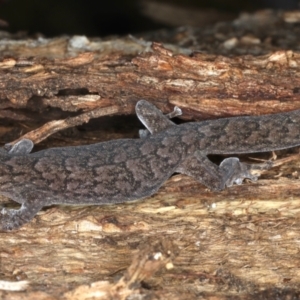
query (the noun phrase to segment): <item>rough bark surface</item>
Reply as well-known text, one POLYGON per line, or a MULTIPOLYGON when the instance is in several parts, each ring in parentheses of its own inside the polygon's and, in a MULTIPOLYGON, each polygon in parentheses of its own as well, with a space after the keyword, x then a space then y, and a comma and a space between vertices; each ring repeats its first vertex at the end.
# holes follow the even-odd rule
MULTIPOLYGON (((289 155, 296 150, 277 152, 280 159, 277 167, 267 172, 255 183, 247 182, 240 186, 236 186, 215 194, 186 176, 175 175, 152 197, 135 203, 107 206, 71 207, 56 206, 44 210, 29 224, 17 231, 0 234, 0 299, 127 299, 138 299, 142 296, 150 299, 287 299, 300 297, 300 263, 299 256, 300 214, 299 155, 289 155)), ((83 37, 67 37, 48 40, 41 38, 32 40, 1 33, 0 52, 0 135, 2 144, 26 137, 33 140, 39 148, 93 143, 121 137, 137 137, 138 121, 127 115, 134 114, 134 105, 140 99, 147 99, 168 114, 176 104, 183 110, 182 120, 194 120, 239 115, 258 115, 300 109, 300 64, 299 41, 293 38, 299 31, 299 12, 281 13, 261 12, 256 14, 244 16, 232 23, 228 23, 202 30, 202 37, 199 29, 191 29, 149 34, 146 41, 132 37, 102 40, 83 37), (164 44, 150 42, 159 41, 164 44)), ((8 199, 1 198, 1 204, 8 203, 8 199)), ((270 154, 258 157, 268 159, 270 154)))

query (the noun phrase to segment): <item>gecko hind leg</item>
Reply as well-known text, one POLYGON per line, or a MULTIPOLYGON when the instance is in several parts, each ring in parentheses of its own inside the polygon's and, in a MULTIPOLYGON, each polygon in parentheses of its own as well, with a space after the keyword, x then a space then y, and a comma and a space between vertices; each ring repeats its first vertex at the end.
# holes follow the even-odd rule
POLYGON ((174 107, 174 111, 166 115, 165 115, 156 107, 149 102, 145 100, 141 100, 137 102, 135 109, 137 115, 139 119, 147 129, 145 130, 139 130, 139 134, 140 138, 144 138, 152 134, 165 130, 170 127, 176 125, 170 119, 183 114, 182 113, 181 109, 176 106, 174 107))
POLYGON ((231 157, 223 160, 219 167, 222 171, 225 184, 228 188, 234 184, 241 185, 244 179, 249 179, 252 181, 257 181, 260 171, 270 169, 273 165, 273 161, 266 161, 265 163, 257 164, 249 164, 238 161, 240 160, 236 157, 231 157))
MULTIPOLYGON (((183 174, 186 174, 193 177, 197 180, 213 190, 217 191, 222 190, 226 187, 231 187, 234 183, 240 185, 246 178, 256 182, 257 179, 257 175, 259 175, 259 171, 268 169, 272 167, 272 162, 270 161, 260 164, 249 164, 240 162, 238 158, 234 157, 224 159, 219 166, 213 163, 204 155, 198 150, 194 155, 184 161, 176 171, 183 174)), ((136 112, 138 117, 147 129, 138 131, 141 138, 145 138, 151 134, 159 132, 176 125, 176 124, 168 119, 182 114, 181 108, 175 107, 173 112, 165 115, 157 108, 153 105, 145 100, 140 100, 136 105, 136 112)))
POLYGON ((0 212, 0 230, 7 231, 19 228, 20 227, 24 224, 29 222, 42 208, 43 206, 37 204, 35 200, 34 203, 29 202, 31 201, 26 201, 21 205, 20 209, 9 209, 3 208, 0 212))
POLYGON ((222 190, 226 187, 231 187, 234 183, 238 184, 242 184, 243 179, 247 178, 253 181, 257 181, 257 177, 255 173, 259 172, 259 171, 268 169, 272 167, 272 162, 268 162, 260 164, 248 164, 240 162, 238 158, 234 157, 224 159, 219 166, 210 161, 208 158, 199 151, 196 151, 195 154, 185 160, 176 171, 187 175, 192 177, 214 191, 218 191, 222 190))

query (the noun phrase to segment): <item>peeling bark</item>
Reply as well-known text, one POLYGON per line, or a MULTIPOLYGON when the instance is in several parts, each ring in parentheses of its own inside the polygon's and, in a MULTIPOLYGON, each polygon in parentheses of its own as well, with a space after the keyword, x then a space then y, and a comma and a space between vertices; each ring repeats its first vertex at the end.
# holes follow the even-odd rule
MULTIPOLYGON (((203 118, 242 115, 266 114, 296 109, 300 107, 299 103, 300 95, 299 91, 300 80, 296 75, 300 67, 300 55, 291 51, 280 51, 260 57, 251 57, 229 58, 219 56, 203 54, 195 54, 191 56, 176 54, 160 45, 154 43, 152 47, 153 52, 138 54, 134 57, 126 55, 113 55, 102 58, 93 53, 83 53, 68 59, 50 59, 35 57, 30 60, 3 59, 0 65, 2 69, 0 98, 3 99, 1 114, 4 118, 22 120, 27 116, 18 109, 37 110, 39 116, 35 115, 30 118, 41 120, 49 107, 58 108, 65 112, 80 113, 61 126, 54 126, 53 130, 48 133, 44 133, 44 138, 61 129, 69 127, 72 122, 71 126, 82 124, 92 118, 114 114, 133 114, 135 102, 143 98, 152 101, 165 112, 170 111, 172 106, 177 105, 183 109, 183 116, 186 120, 203 118), (11 114, 11 109, 18 110, 16 114, 11 114)), ((43 139, 31 134, 26 136, 36 143, 43 139)), ((44 129, 40 127, 41 135, 44 129)), ((53 127, 52 123, 46 127, 53 127)))

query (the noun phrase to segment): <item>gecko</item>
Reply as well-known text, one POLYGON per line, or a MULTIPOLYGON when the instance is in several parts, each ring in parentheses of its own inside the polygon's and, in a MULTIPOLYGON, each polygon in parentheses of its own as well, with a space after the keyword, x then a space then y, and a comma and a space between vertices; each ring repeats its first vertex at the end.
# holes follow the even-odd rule
POLYGON ((12 146, 0 149, 0 195, 10 198, 22 206, 18 209, 3 208, 0 212, 0 230, 5 231, 16 229, 29 222, 43 207, 56 204, 73 205, 93 205, 116 204, 144 198, 153 195, 169 177, 176 172, 187 174, 214 191, 220 191, 235 184, 241 184, 244 179, 257 180, 257 176, 253 175, 253 170, 270 168, 272 163, 249 164, 241 162, 237 157, 226 158, 218 166, 208 159, 207 154, 234 154, 273 151, 293 147, 300 145, 300 110, 263 116, 245 116, 192 122, 176 125, 156 107, 145 100, 139 100, 136 105, 136 114, 148 131, 141 132, 141 139, 119 139, 87 145, 51 148, 32 153, 33 141, 24 138, 12 146))

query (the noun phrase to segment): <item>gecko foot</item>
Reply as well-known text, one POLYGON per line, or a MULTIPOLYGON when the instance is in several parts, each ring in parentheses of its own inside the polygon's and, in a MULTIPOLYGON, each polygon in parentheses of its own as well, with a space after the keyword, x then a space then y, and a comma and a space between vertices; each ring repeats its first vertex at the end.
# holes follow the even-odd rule
POLYGON ((15 222, 14 218, 15 214, 16 216, 17 210, 13 209, 9 209, 3 208, 0 213, 0 229, 4 231, 8 231, 19 227, 20 225, 15 222))
POLYGON ((17 229, 26 223, 28 223, 36 214, 42 207, 42 205, 30 206, 29 204, 29 206, 23 203, 20 209, 9 209, 3 208, 0 212, 0 230, 5 231, 14 230, 12 229, 17 229))
POLYGON ((249 164, 240 162, 238 158, 234 157, 230 157, 232 158, 227 158, 222 161, 220 165, 220 168, 223 174, 223 179, 226 186, 229 187, 234 184, 241 185, 244 179, 249 179, 252 181, 256 181, 261 172, 261 171, 270 169, 273 165, 272 161, 268 161, 264 163, 258 164, 249 164))
POLYGON ((179 107, 175 106, 173 112, 171 112, 164 116, 167 117, 169 119, 176 118, 174 117, 180 116, 182 115, 182 111, 179 107))
POLYGON ((19 156, 26 155, 30 153, 34 146, 33 142, 31 140, 27 139, 23 139, 14 144, 15 145, 7 144, 4 147, 8 152, 9 155, 14 156, 19 156))

